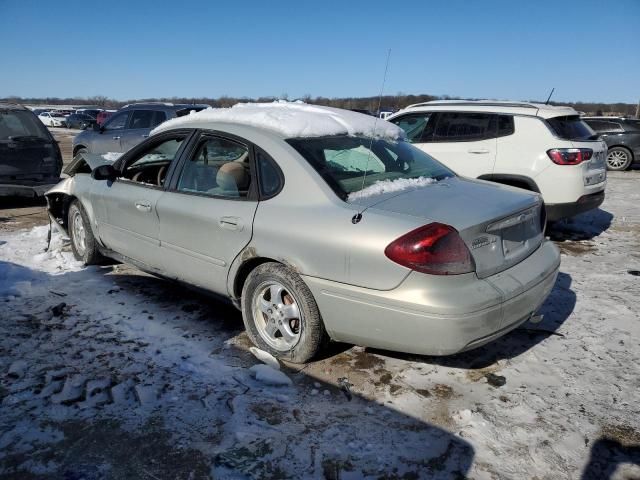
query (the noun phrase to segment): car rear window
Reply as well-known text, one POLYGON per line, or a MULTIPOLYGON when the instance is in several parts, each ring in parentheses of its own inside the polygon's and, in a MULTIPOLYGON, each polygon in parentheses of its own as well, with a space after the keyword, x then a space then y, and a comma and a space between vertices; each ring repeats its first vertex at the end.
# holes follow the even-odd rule
POLYGON ((0 140, 9 140, 21 137, 37 137, 46 140, 50 139, 46 128, 38 118, 30 112, 17 110, 0 110, 0 140))
POLYGON ((547 123, 551 128, 554 134, 558 137, 565 140, 591 140, 597 138, 597 136, 593 130, 577 115, 570 116, 555 117, 547 119, 547 123))
POLYGON ((351 136, 331 136, 326 137, 290 139, 286 141, 301 154, 323 178, 339 197, 346 200, 350 194, 361 190, 379 181, 403 179, 431 178, 437 180, 456 175, 423 151, 404 141, 394 141, 351 136))

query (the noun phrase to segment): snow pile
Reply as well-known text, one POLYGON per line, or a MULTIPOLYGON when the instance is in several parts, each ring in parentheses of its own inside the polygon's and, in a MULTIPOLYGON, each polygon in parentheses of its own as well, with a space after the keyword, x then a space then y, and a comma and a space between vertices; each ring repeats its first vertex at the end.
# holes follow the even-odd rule
POLYGON ((292 385, 291 379, 285 374, 279 370, 277 370, 268 365, 262 364, 252 366, 249 370, 256 380, 267 385, 278 386, 288 386, 292 385))
POLYGON ((359 191, 349 194, 348 199, 350 201, 358 200, 364 198, 387 193, 399 192, 405 190, 422 187, 436 183, 436 180, 432 178, 422 177, 418 177, 418 178, 389 180, 379 181, 359 191))
POLYGON ((277 370, 280 370, 280 365, 277 359, 269 353, 256 347, 250 347, 249 349, 252 354, 259 360, 271 367, 277 370))
POLYGON ((104 159, 109 161, 113 161, 113 162, 119 159, 123 154, 124 153, 114 152, 108 152, 102 155, 101 155, 104 159))
POLYGON ((210 108, 166 121, 154 129, 151 134, 169 129, 206 122, 221 122, 236 123, 258 127, 270 130, 289 138, 306 137, 315 137, 333 135, 357 135, 370 136, 395 140, 405 138, 404 131, 390 122, 367 115, 345 110, 322 106, 310 105, 300 102, 291 102, 281 101, 270 103, 239 103, 230 108, 210 108))
POLYGON ((61 273, 65 271, 78 271, 84 268, 81 262, 76 261, 69 247, 68 241, 57 230, 53 229, 49 249, 45 252, 49 227, 45 225, 35 227, 28 231, 21 232, 20 234, 7 237, 7 243, 1 247, 11 252, 11 256, 17 263, 33 269, 38 272, 55 273, 61 273))

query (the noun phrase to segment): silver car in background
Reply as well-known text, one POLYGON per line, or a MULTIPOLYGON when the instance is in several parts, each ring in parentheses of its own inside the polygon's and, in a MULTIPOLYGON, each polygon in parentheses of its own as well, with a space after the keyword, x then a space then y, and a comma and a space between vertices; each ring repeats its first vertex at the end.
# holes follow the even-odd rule
POLYGON ((103 125, 92 124, 90 128, 77 135, 73 140, 72 151, 74 156, 81 152, 98 154, 113 153, 122 153, 132 148, 149 137, 150 131, 166 120, 186 115, 193 111, 199 111, 211 106, 204 104, 177 104, 157 102, 149 103, 135 103, 126 105, 109 117, 103 125))
POLYGON ((328 339, 418 354, 445 355, 471 349, 495 339, 530 319, 552 290, 561 260, 557 248, 544 238, 545 212, 539 195, 503 185, 462 178, 404 140, 404 133, 392 124, 357 113, 296 103, 237 105, 230 109, 210 109, 164 123, 152 136, 112 164, 100 157, 83 154, 66 170, 71 176, 47 193, 49 216, 70 235, 74 255, 88 264, 98 262, 103 255, 133 264, 145 271, 200 287, 230 299, 241 310, 248 335, 257 346, 291 362, 305 362, 313 357, 328 339))

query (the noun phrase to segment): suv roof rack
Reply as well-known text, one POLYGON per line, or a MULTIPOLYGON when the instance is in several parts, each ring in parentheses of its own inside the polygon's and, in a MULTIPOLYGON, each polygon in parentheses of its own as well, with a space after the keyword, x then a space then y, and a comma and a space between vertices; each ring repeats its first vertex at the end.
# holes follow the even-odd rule
POLYGON ((407 108, 423 106, 466 106, 491 106, 512 107, 533 108, 537 109, 541 108, 541 104, 536 104, 525 102, 501 101, 477 101, 455 100, 437 100, 435 101, 424 102, 410 105, 407 108))
POLYGON ((131 106, 156 105, 168 106, 170 107, 175 105, 173 103, 165 102, 135 102, 133 103, 124 105, 124 106, 120 108, 126 108, 131 106))

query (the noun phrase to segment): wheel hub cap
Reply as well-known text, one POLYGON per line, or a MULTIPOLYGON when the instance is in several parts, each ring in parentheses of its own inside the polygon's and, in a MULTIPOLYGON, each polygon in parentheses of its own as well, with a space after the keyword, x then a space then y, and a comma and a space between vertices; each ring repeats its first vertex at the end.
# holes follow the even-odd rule
POLYGON ((302 316, 295 298, 282 284, 275 282, 267 282, 260 285, 256 290, 253 305, 253 315, 258 332, 264 341, 273 348, 280 351, 289 351, 299 342, 301 333, 302 316))

